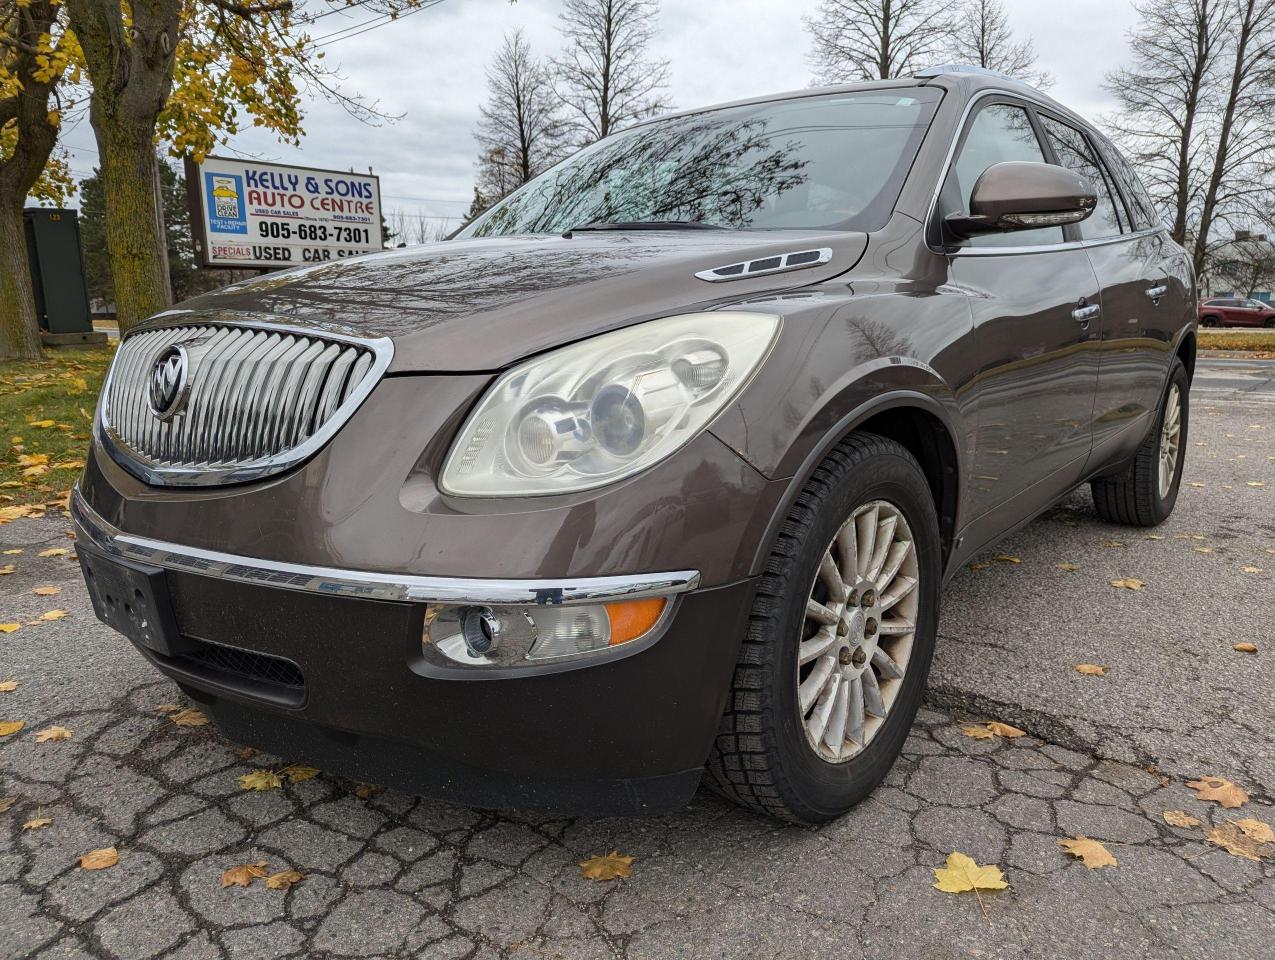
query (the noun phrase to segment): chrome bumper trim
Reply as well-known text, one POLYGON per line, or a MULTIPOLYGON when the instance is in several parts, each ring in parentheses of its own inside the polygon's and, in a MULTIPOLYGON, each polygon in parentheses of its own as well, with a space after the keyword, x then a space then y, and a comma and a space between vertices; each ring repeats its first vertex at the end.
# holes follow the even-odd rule
POLYGON ((130 535, 114 527, 88 505, 76 484, 71 497, 71 512, 78 538, 109 554, 181 572, 283 589, 326 595, 391 601, 488 604, 581 604, 677 594, 693 590, 700 584, 698 571, 577 578, 520 580, 455 578, 393 574, 340 569, 251 558, 130 535))

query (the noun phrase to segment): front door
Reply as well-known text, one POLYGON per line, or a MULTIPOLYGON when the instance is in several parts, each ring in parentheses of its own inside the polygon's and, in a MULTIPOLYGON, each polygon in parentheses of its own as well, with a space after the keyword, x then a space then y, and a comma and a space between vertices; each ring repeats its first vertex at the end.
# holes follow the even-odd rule
MULTIPOLYGON (((973 519, 996 511, 993 525, 1000 528, 1033 514, 1078 482, 1090 451, 1100 323, 1099 286, 1084 249, 1069 245, 1061 227, 1000 234, 982 234, 949 246, 952 281, 970 297, 981 365, 967 398, 976 414, 977 432, 970 482, 973 519)), ((985 101, 971 117, 940 195, 939 215, 968 210, 972 187, 984 169, 999 161, 1046 161, 1030 110, 1015 101, 985 101)))

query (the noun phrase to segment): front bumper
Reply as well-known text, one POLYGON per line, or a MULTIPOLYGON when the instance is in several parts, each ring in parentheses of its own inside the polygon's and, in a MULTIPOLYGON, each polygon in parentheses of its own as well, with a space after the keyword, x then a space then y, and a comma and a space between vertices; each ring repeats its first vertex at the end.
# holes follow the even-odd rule
POLYGON ((168 657, 139 645, 138 650, 207 708, 226 735, 291 760, 304 760, 331 772, 466 804, 491 807, 539 807, 574 813, 652 813, 677 808, 693 794, 722 714, 753 591, 753 579, 699 591, 696 572, 534 580, 481 580, 392 575, 246 558, 124 533, 99 516, 76 489, 71 504, 78 537, 104 555, 163 568, 177 629, 199 655, 168 657), (660 635, 601 656, 516 674, 440 673, 420 656, 426 602, 567 602, 676 594, 676 608, 660 635))

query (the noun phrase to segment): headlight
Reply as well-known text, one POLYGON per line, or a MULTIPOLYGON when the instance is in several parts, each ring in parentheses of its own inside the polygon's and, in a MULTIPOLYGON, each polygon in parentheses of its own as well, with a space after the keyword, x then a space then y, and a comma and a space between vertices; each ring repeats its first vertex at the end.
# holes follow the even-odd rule
POLYGON ((466 422, 444 465, 439 484, 444 493, 465 496, 527 496, 588 490, 625 478, 661 461, 694 437, 732 400, 766 356, 781 325, 778 316, 757 313, 725 312, 684 315, 647 322, 572 345, 526 362, 501 376, 466 422))

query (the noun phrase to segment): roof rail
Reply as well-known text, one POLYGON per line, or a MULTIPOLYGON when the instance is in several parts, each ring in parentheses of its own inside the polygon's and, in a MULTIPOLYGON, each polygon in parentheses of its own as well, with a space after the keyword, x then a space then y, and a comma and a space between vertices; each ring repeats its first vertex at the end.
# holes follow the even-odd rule
POLYGON ((966 64, 945 63, 931 66, 917 71, 914 77, 927 79, 946 74, 955 74, 960 73, 990 76, 1012 80, 1017 79, 1010 75, 976 65, 966 64))

